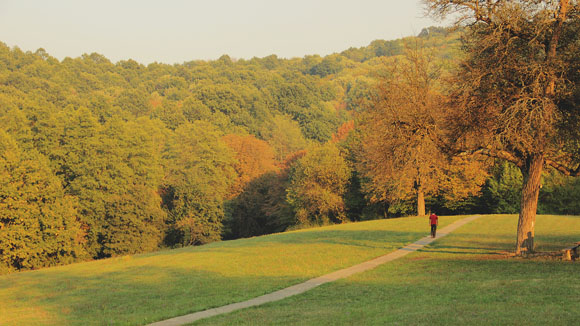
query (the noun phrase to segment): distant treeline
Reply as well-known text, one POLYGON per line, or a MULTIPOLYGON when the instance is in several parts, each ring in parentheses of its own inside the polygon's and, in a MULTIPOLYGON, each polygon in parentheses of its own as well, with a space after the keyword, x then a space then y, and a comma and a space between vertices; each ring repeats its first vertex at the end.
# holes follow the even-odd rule
MULTIPOLYGON (((214 61, 193 61, 173 65, 154 63, 145 66, 132 60, 113 63, 97 53, 59 61, 44 51, 26 52, 0 44, 0 273, 155 250, 159 248, 202 244, 217 240, 259 235, 311 225, 407 215, 415 212, 415 199, 390 200, 373 197, 358 168, 356 118, 373 101, 376 81, 390 61, 403 53, 406 44, 420 40, 423 46, 437 52, 442 67, 450 67, 459 52, 458 33, 431 27, 417 37, 393 41, 374 41, 369 46, 323 57, 317 56, 289 59, 272 56, 247 60, 234 60, 225 55, 214 61)), ((520 172, 505 163, 490 166, 490 176, 477 195, 454 201, 435 193, 427 197, 427 207, 442 213, 496 213, 517 211, 521 184, 520 172)), ((541 194, 540 213, 580 214, 580 183, 574 179, 547 175, 541 194)))

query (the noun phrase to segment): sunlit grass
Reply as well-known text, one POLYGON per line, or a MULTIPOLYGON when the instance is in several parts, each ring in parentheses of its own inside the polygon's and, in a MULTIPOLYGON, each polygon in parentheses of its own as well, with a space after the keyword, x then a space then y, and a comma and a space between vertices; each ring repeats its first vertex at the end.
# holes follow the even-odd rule
MULTIPOLYGON (((517 216, 511 215, 483 216, 419 251, 371 270, 337 282, 323 285, 304 294, 269 304, 199 321, 194 325, 580 325, 580 316, 577 307, 577 301, 580 296, 580 264, 576 262, 564 262, 556 260, 511 258, 505 255, 514 249, 517 216)), ((550 216, 538 216, 536 228, 537 249, 547 251, 559 250, 580 240, 580 217, 550 216)))
MULTIPOLYGON (((105 325, 118 324, 138 325, 244 300, 277 290, 287 286, 377 257, 414 241, 428 234, 429 230, 427 218, 406 218, 355 223, 311 229, 248 239, 215 243, 210 245, 170 250, 144 255, 130 256, 9 275, 0 276, 0 325, 105 325)), ((442 217, 440 221, 441 228, 462 217, 442 217)))

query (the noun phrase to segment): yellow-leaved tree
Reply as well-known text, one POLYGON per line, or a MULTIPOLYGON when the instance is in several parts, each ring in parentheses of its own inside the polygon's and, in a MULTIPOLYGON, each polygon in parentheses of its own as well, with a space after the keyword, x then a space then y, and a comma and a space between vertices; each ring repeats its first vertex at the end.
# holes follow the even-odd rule
POLYGON ((415 49, 407 48, 404 57, 389 64, 385 63, 385 73, 380 77, 375 97, 370 106, 361 116, 359 120, 360 144, 358 168, 368 180, 366 184, 367 192, 372 194, 375 200, 397 201, 415 199, 417 204, 417 216, 425 215, 425 196, 439 194, 455 200, 476 193, 485 180, 485 174, 478 162, 461 159, 450 159, 445 152, 445 98, 438 84, 440 73, 431 56, 427 55, 421 47, 415 49))
POLYGON ((289 176, 290 184, 287 189, 287 201, 293 209, 298 224, 306 225, 313 224, 318 225, 333 222, 341 222, 346 220, 346 210, 343 198, 351 174, 351 170, 337 146, 331 142, 326 144, 314 146, 308 150, 304 156, 300 158, 291 166, 289 176))

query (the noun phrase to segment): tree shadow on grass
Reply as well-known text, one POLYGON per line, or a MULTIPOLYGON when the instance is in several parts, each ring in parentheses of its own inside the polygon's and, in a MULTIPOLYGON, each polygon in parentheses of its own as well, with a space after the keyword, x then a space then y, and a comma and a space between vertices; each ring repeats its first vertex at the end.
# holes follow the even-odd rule
MULTIPOLYGON (((498 252, 491 252, 471 251, 463 251, 443 250, 436 249, 434 250, 418 250, 422 252, 435 253, 458 254, 463 255, 480 255, 484 256, 495 255, 501 255, 504 253, 498 252)), ((481 248, 479 248, 472 248, 472 250, 477 250, 481 248)), ((453 247, 449 247, 449 249, 453 249, 453 247)))
POLYGON ((495 240, 508 240, 506 239, 512 240, 513 238, 514 242, 516 237, 515 231, 513 235, 511 234, 495 234, 491 235, 486 233, 471 233, 457 232, 457 231, 449 234, 449 237, 457 238, 458 239, 465 238, 474 239, 472 238, 479 239, 485 239, 490 241, 488 242, 491 242, 495 240))
MULTIPOLYGON (((430 247, 434 249, 451 249, 480 250, 494 252, 498 254, 504 254, 515 250, 516 238, 516 234, 510 235, 495 235, 491 236, 488 234, 470 234, 454 233, 445 239, 451 241, 456 245, 446 245, 445 241, 441 243, 434 242, 430 247)), ((557 235, 549 234, 536 233, 534 238, 535 242, 536 251, 548 252, 561 250, 563 248, 568 247, 580 240, 580 235, 568 234, 561 234, 557 235)), ((491 254, 489 252, 481 254, 491 254)))
POLYGON ((489 246, 484 246, 483 243, 480 243, 474 246, 446 246, 448 245, 433 246, 434 249, 430 251, 433 251, 437 249, 455 249, 474 250, 497 250, 497 247, 489 246))
POLYGON ((280 236, 265 240, 266 242, 285 244, 305 244, 324 243, 364 247, 371 248, 393 248, 392 244, 400 245, 402 243, 411 243, 427 235, 422 232, 408 232, 380 230, 326 230, 324 231, 313 231, 302 234, 295 234, 291 237, 284 237, 280 236))
MULTIPOLYGON (((173 259, 197 259, 191 253, 209 251, 216 252, 230 251, 234 253, 245 248, 260 247, 272 243, 299 245, 329 244, 391 250, 423 237, 424 233, 365 230, 359 231, 343 230, 326 230, 275 237, 250 239, 242 243, 230 244, 219 243, 205 247, 185 248, 142 255, 122 257, 16 274, 0 277, 0 286, 12 293, 8 312, 14 314, 19 308, 29 306, 48 311, 52 317, 46 319, 42 324, 69 325, 103 324, 110 325, 138 325, 245 300, 305 281, 307 277, 297 272, 278 276, 251 275, 240 277, 225 276, 217 271, 205 271, 197 267, 185 267, 172 264, 173 259), (161 263, 155 256, 162 258, 161 263)), ((29 319, 15 324, 34 324, 29 319)))
POLYGON ((147 254, 145 256, 152 256, 173 255, 179 252, 185 253, 194 252, 205 252, 209 251, 214 252, 226 252, 231 249, 238 250, 245 248, 249 248, 262 247, 268 244, 286 244, 299 245, 304 244, 308 245, 315 244, 333 244, 378 249, 384 248, 390 249, 414 242, 427 235, 428 231, 424 232, 412 232, 377 230, 325 230, 323 231, 312 231, 297 233, 285 233, 252 238, 240 239, 233 241, 225 241, 213 243, 201 246, 178 248, 171 250, 165 250, 147 254))
POLYGON ((536 250, 547 251, 557 251, 571 246, 580 240, 580 231, 576 234, 554 235, 545 235, 536 233, 535 240, 536 250))

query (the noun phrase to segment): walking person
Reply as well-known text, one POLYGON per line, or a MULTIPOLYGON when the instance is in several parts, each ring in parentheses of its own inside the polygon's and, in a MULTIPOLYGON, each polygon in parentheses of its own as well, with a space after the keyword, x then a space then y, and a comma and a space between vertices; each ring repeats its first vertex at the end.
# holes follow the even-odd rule
POLYGON ((431 237, 434 238, 435 238, 436 234, 436 230, 438 223, 438 216, 433 212, 429 217, 431 229, 431 237))

